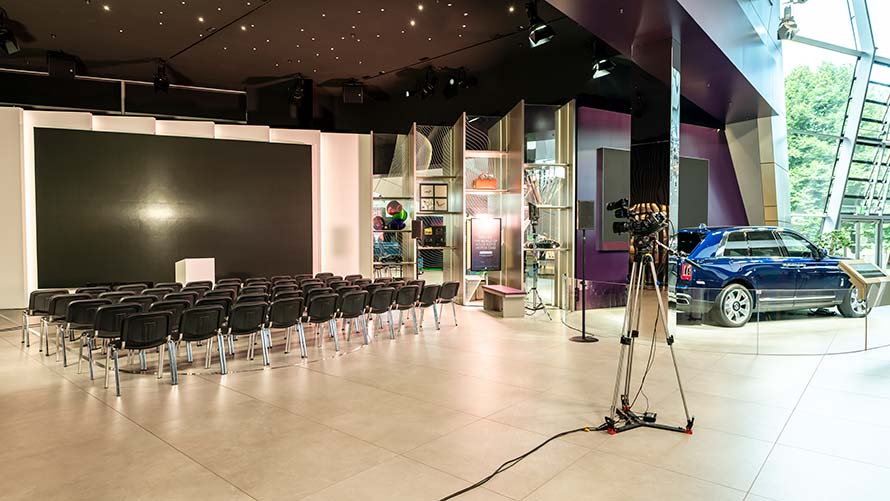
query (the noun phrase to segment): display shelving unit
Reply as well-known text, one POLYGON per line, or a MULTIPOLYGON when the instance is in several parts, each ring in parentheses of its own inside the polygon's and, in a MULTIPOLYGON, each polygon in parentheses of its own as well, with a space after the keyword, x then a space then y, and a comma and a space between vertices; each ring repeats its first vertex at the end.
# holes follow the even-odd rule
POLYGON ((414 129, 413 125, 409 134, 381 134, 371 133, 372 163, 372 208, 371 215, 373 220, 366 223, 374 225, 376 218, 378 225, 372 228, 372 266, 375 277, 396 277, 412 279, 416 276, 417 257, 414 242, 411 236, 411 220, 415 214, 414 191, 414 129), (401 204, 406 212, 405 227, 393 222, 393 218, 387 212, 387 207, 392 203, 401 204))

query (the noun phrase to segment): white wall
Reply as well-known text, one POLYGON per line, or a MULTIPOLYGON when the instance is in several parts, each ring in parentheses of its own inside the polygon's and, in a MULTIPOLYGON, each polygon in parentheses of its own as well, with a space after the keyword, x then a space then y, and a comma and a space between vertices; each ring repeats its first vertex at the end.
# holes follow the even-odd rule
POLYGON ((22 167, 23 161, 23 110, 16 108, 0 108, 0 226, 3 236, 0 240, 0 307, 11 308, 21 308, 27 305, 25 298, 27 292, 26 269, 24 180, 22 167))
POLYGON ((311 145, 312 149, 312 194, 315 205, 313 212, 313 271, 329 270, 344 274, 360 272, 371 275, 370 189, 371 159, 370 135, 326 134, 311 130, 272 129, 264 126, 220 125, 212 122, 160 120, 148 117, 94 116, 89 113, 37 111, 24 111, 18 108, 0 107, 0 223, 5 236, 0 241, 0 309, 26 307, 28 293, 38 287, 36 224, 36 208, 34 190, 34 128, 38 127, 242 140, 311 145))

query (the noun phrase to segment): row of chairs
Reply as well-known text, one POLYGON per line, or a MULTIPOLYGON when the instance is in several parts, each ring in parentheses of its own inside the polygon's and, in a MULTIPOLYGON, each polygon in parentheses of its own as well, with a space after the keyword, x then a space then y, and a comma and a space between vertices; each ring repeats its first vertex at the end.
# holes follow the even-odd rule
MULTIPOLYGON (((158 349, 159 359, 158 378, 163 376, 164 350, 168 354, 173 384, 177 382, 176 352, 179 345, 185 341, 188 361, 193 361, 191 343, 206 341, 205 367, 210 367, 214 338, 217 343, 221 373, 226 374, 225 338, 228 338, 229 353, 234 355, 234 337, 248 334, 248 358, 253 359, 256 336, 260 337, 264 364, 269 366, 269 351, 272 345, 271 329, 286 329, 285 352, 289 351, 292 332, 298 332, 301 356, 306 357, 307 351, 303 321, 316 325, 316 345, 321 346, 320 327, 325 324, 339 351, 338 322, 342 320, 349 340, 353 329, 363 334, 365 344, 369 341, 368 323, 376 315, 376 326, 385 313, 389 321, 390 335, 395 338, 392 311, 399 311, 399 326, 403 325, 401 313, 411 309, 416 334, 418 327, 415 308, 425 309, 433 306, 437 330, 440 318, 435 306, 451 302, 455 320, 453 300, 457 293, 458 284, 454 282, 439 285, 359 282, 363 285, 341 285, 335 290, 320 286, 326 277, 304 277, 301 283, 306 289, 283 290, 269 303, 265 297, 256 300, 253 294, 244 294, 245 286, 240 287, 238 295, 218 284, 216 290, 202 287, 203 296, 195 298, 186 285, 179 293, 172 288, 143 289, 138 296, 132 290, 104 291, 93 288, 78 289, 73 295, 64 289, 37 290, 32 293, 24 318, 23 342, 29 343, 27 316, 41 315, 41 350, 49 354, 48 328, 54 324, 57 328, 56 355, 67 366, 66 338, 73 340, 80 331, 79 372, 86 347, 91 380, 94 376, 92 353, 95 342, 102 341, 106 355, 105 387, 108 387, 109 356, 114 358, 116 391, 120 395, 118 351, 137 352, 141 369, 146 369, 145 350, 158 349), (216 291, 225 292, 214 297, 216 291)), ((363 279, 353 278, 351 284, 363 279)))

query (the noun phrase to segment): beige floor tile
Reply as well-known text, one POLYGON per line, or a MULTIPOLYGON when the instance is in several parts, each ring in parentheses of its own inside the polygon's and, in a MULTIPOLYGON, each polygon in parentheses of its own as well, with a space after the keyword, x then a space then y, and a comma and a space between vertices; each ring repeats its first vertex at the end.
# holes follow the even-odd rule
MULTIPOLYGON (((547 436, 582 427, 595 427, 600 425, 608 413, 608 405, 598 405, 554 394, 544 393, 544 394, 524 400, 490 416, 486 419, 547 436)), ((608 438, 606 432, 577 432, 559 439, 589 448, 595 448, 608 438)))
POLYGON ((848 420, 834 416, 802 411, 796 411, 789 421, 779 440, 780 444, 890 468, 890 426, 885 422, 879 425, 848 420))
POLYGON ((846 499, 868 501, 886 500, 890 487, 890 469, 779 445, 770 455, 762 471, 751 489, 751 493, 782 501, 823 501, 846 499))
MULTIPOLYGON (((409 452, 406 456, 468 481, 474 482, 488 475, 504 462, 526 452, 541 443, 548 437, 486 420, 481 420, 409 452)), ((510 469, 502 473, 486 484, 486 488, 515 499, 521 499, 587 452, 588 449, 565 442, 554 441, 510 469)))
POLYGON ((810 412, 838 418, 847 421, 884 425, 888 423, 887 417, 890 413, 890 399, 865 395, 853 392, 833 390, 815 387, 809 387, 797 407, 797 411, 810 412), (854 409, 859 409, 863 412, 850 412, 854 409))

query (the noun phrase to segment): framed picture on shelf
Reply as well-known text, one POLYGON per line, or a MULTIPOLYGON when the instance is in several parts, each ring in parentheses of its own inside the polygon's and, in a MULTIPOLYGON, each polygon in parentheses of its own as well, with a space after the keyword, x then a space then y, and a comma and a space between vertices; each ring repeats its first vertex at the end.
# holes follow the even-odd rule
POLYGON ((449 211, 448 202, 448 194, 449 188, 447 184, 421 183, 419 186, 420 212, 436 212, 445 213, 449 211))

